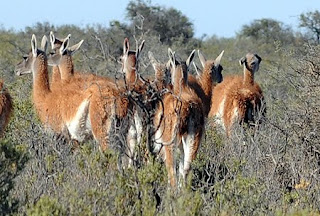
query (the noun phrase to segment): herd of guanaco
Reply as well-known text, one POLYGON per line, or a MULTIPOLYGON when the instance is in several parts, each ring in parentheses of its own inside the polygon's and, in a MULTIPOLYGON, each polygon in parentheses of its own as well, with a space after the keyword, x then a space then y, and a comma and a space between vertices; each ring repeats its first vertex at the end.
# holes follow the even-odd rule
MULTIPOLYGON (((131 50, 129 40, 125 38, 123 44, 123 52, 120 58, 121 62, 121 70, 124 75, 124 80, 115 80, 109 77, 80 72, 75 70, 72 57, 81 47, 83 40, 74 45, 70 45, 71 34, 63 39, 57 39, 52 31, 49 39, 44 35, 39 45, 34 34, 31 39, 31 51, 16 67, 15 71, 17 75, 32 73, 33 77, 32 97, 34 108, 44 127, 73 141, 82 142, 91 137, 98 143, 101 151, 105 151, 114 142, 122 136, 126 147, 124 151, 128 158, 128 166, 133 164, 136 146, 141 144, 147 128, 152 128, 150 149, 152 153, 160 155, 163 159, 168 172, 168 181, 173 188, 185 180, 190 170, 192 161, 196 158, 208 118, 214 119, 214 124, 223 128, 228 137, 232 131, 232 126, 236 124, 253 122, 255 112, 259 111, 264 105, 264 98, 261 88, 254 80, 254 74, 258 71, 261 58, 256 54, 249 53, 239 60, 245 74, 222 77, 222 70, 221 61, 224 51, 214 59, 208 59, 198 50, 193 50, 185 61, 181 60, 174 51, 168 48, 168 61, 163 63, 158 61, 149 50, 148 55, 149 59, 154 71, 154 77, 146 79, 139 72, 139 58, 144 47, 145 41, 141 42, 135 50, 131 50), (196 67, 197 75, 189 73, 195 55, 199 57, 201 68, 196 67), (180 152, 179 158, 175 158, 175 151, 180 152), (49 65, 53 68, 49 77, 49 65), (47 52, 48 44, 52 50, 47 52), (155 94, 158 100, 152 100, 155 94), (152 115, 147 114, 152 111, 152 115)), ((11 97, 1 81, 0 108, 0 128, 2 133, 9 121, 13 108, 11 97)))

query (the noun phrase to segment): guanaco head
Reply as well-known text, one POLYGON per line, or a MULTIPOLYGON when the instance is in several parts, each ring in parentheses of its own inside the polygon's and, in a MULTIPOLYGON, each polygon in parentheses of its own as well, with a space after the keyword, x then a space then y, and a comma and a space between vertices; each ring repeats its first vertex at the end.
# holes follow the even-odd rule
POLYGON ((177 60, 175 53, 169 48, 168 49, 168 53, 170 65, 171 75, 171 81, 174 87, 175 86, 187 83, 188 73, 189 68, 193 60, 195 54, 195 50, 192 51, 186 61, 181 61, 177 60))
MULTIPOLYGON (((206 60, 205 56, 202 54, 200 50, 198 50, 198 54, 203 70, 201 71, 207 70, 209 73, 212 81, 218 83, 222 82, 223 80, 222 72, 223 68, 220 63, 221 61, 221 59, 224 53, 224 50, 222 51, 218 57, 214 60, 206 60)), ((201 73, 199 76, 201 77, 201 73)))
POLYGON ((152 52, 150 50, 148 53, 148 56, 152 66, 153 66, 155 73, 155 82, 161 84, 164 88, 168 86, 170 84, 171 80, 171 76, 169 68, 169 62, 166 64, 162 64, 156 60, 152 52))
POLYGON ((144 46, 145 40, 143 40, 138 48, 134 51, 130 50, 130 46, 128 38, 125 38, 123 46, 123 53, 121 57, 120 58, 122 65, 122 72, 123 72, 127 75, 133 71, 136 71, 138 68, 138 62, 139 56, 144 46))
POLYGON ((55 37, 51 31, 50 36, 50 40, 52 51, 49 53, 48 58, 48 65, 53 66, 58 66, 62 61, 70 58, 81 46, 84 40, 82 40, 78 43, 70 47, 69 48, 70 37, 71 39, 71 34, 70 34, 63 40, 62 41, 56 38, 55 37))
POLYGON ((41 49, 38 49, 37 45, 37 41, 35 36, 33 33, 31 41, 31 50, 28 55, 23 55, 23 60, 19 63, 17 65, 15 69, 16 75, 21 76, 19 75, 27 74, 32 72, 35 78, 35 76, 39 67, 46 63, 45 61, 47 60, 46 53, 47 48, 48 44, 47 36, 43 36, 41 43, 41 49), (42 64, 37 64, 41 62, 40 61, 44 63, 42 64))
POLYGON ((259 69, 259 65, 262 60, 261 57, 256 54, 249 53, 244 57, 242 57, 239 61, 240 65, 244 65, 244 69, 246 69, 253 73, 257 72, 259 69))
MULTIPOLYGON (((60 48, 63 42, 63 40, 56 38, 53 32, 51 30, 50 35, 50 39, 51 49, 53 50, 57 48, 60 48)), ((72 35, 70 34, 69 34, 68 37, 72 35)))

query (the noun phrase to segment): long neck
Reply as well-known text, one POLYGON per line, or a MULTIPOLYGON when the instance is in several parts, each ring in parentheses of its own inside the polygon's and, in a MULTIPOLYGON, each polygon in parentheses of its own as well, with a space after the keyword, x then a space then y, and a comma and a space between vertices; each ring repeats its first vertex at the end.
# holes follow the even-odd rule
POLYGON ((129 71, 126 71, 126 83, 129 89, 130 90, 134 90, 140 92, 145 88, 144 83, 141 79, 137 73, 135 68, 133 68, 129 71))
POLYGON ((53 66, 52 68, 52 72, 51 81, 52 83, 59 82, 61 80, 61 76, 60 71, 58 66, 53 66))
POLYGON ((34 69, 33 88, 33 94, 35 98, 39 98, 38 97, 42 98, 47 94, 50 92, 49 81, 48 74, 48 70, 47 61, 45 57, 44 58, 37 60, 37 64, 35 68, 34 69))
POLYGON ((136 70, 135 68, 130 68, 132 69, 128 69, 126 72, 126 81, 128 85, 135 85, 138 79, 137 75, 136 70))
POLYGON ((254 73, 250 71, 244 66, 244 84, 246 84, 253 85, 254 83, 254 73))
POLYGON ((207 116, 210 110, 211 106, 212 92, 213 86, 213 82, 211 78, 211 68, 210 68, 207 66, 205 66, 203 71, 200 77, 199 82, 202 89, 204 93, 203 103, 203 107, 206 115, 207 116))
POLYGON ((206 97, 211 98, 212 90, 213 83, 211 77, 211 68, 210 68, 206 66, 205 67, 202 74, 201 73, 200 81, 199 79, 201 87, 203 90, 206 96, 206 97))
POLYGON ((61 60, 60 65, 59 63, 59 68, 61 76, 61 80, 67 80, 74 75, 74 69, 73 62, 71 56, 64 56, 61 60))
POLYGON ((182 67, 179 64, 175 70, 173 74, 173 90, 174 94, 179 95, 180 95, 183 88, 186 87, 187 83, 187 73, 183 71, 182 67))

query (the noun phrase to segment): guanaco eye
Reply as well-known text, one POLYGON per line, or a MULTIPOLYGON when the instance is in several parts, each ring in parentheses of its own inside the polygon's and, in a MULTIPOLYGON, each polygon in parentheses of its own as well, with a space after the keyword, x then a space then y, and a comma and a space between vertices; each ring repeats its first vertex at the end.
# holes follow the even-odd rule
POLYGON ((28 59, 28 55, 24 55, 23 58, 25 61, 28 59))

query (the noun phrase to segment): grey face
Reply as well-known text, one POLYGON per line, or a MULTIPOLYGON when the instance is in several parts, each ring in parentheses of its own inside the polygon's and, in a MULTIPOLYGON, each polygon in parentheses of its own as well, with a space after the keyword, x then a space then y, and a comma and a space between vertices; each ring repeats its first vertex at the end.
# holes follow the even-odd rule
POLYGON ((41 43, 41 50, 37 48, 37 43, 36 36, 34 35, 32 35, 31 44, 31 50, 28 55, 23 56, 23 60, 17 65, 16 66, 15 70, 16 74, 20 76, 21 75, 30 73, 34 72, 35 74, 37 70, 37 66, 35 63, 38 57, 40 56, 40 59, 44 61, 46 61, 46 52, 45 54, 47 47, 47 37, 45 36, 43 36, 41 43))
POLYGON ((246 55, 247 63, 247 68, 252 71, 255 72, 259 70, 259 65, 261 61, 261 58, 256 54, 248 54, 246 55))
POLYGON ((261 57, 256 54, 248 53, 246 56, 240 59, 240 65, 245 64, 245 67, 250 71, 254 73, 258 71, 259 69, 259 65, 262 60, 261 57))
POLYGON ((53 66, 58 66, 60 63, 62 56, 59 51, 59 49, 55 49, 51 51, 48 55, 48 65, 53 66))
POLYGON ((16 75, 20 76, 21 75, 28 74, 32 72, 33 56, 31 51, 28 55, 24 55, 22 61, 16 65, 15 70, 16 75))

